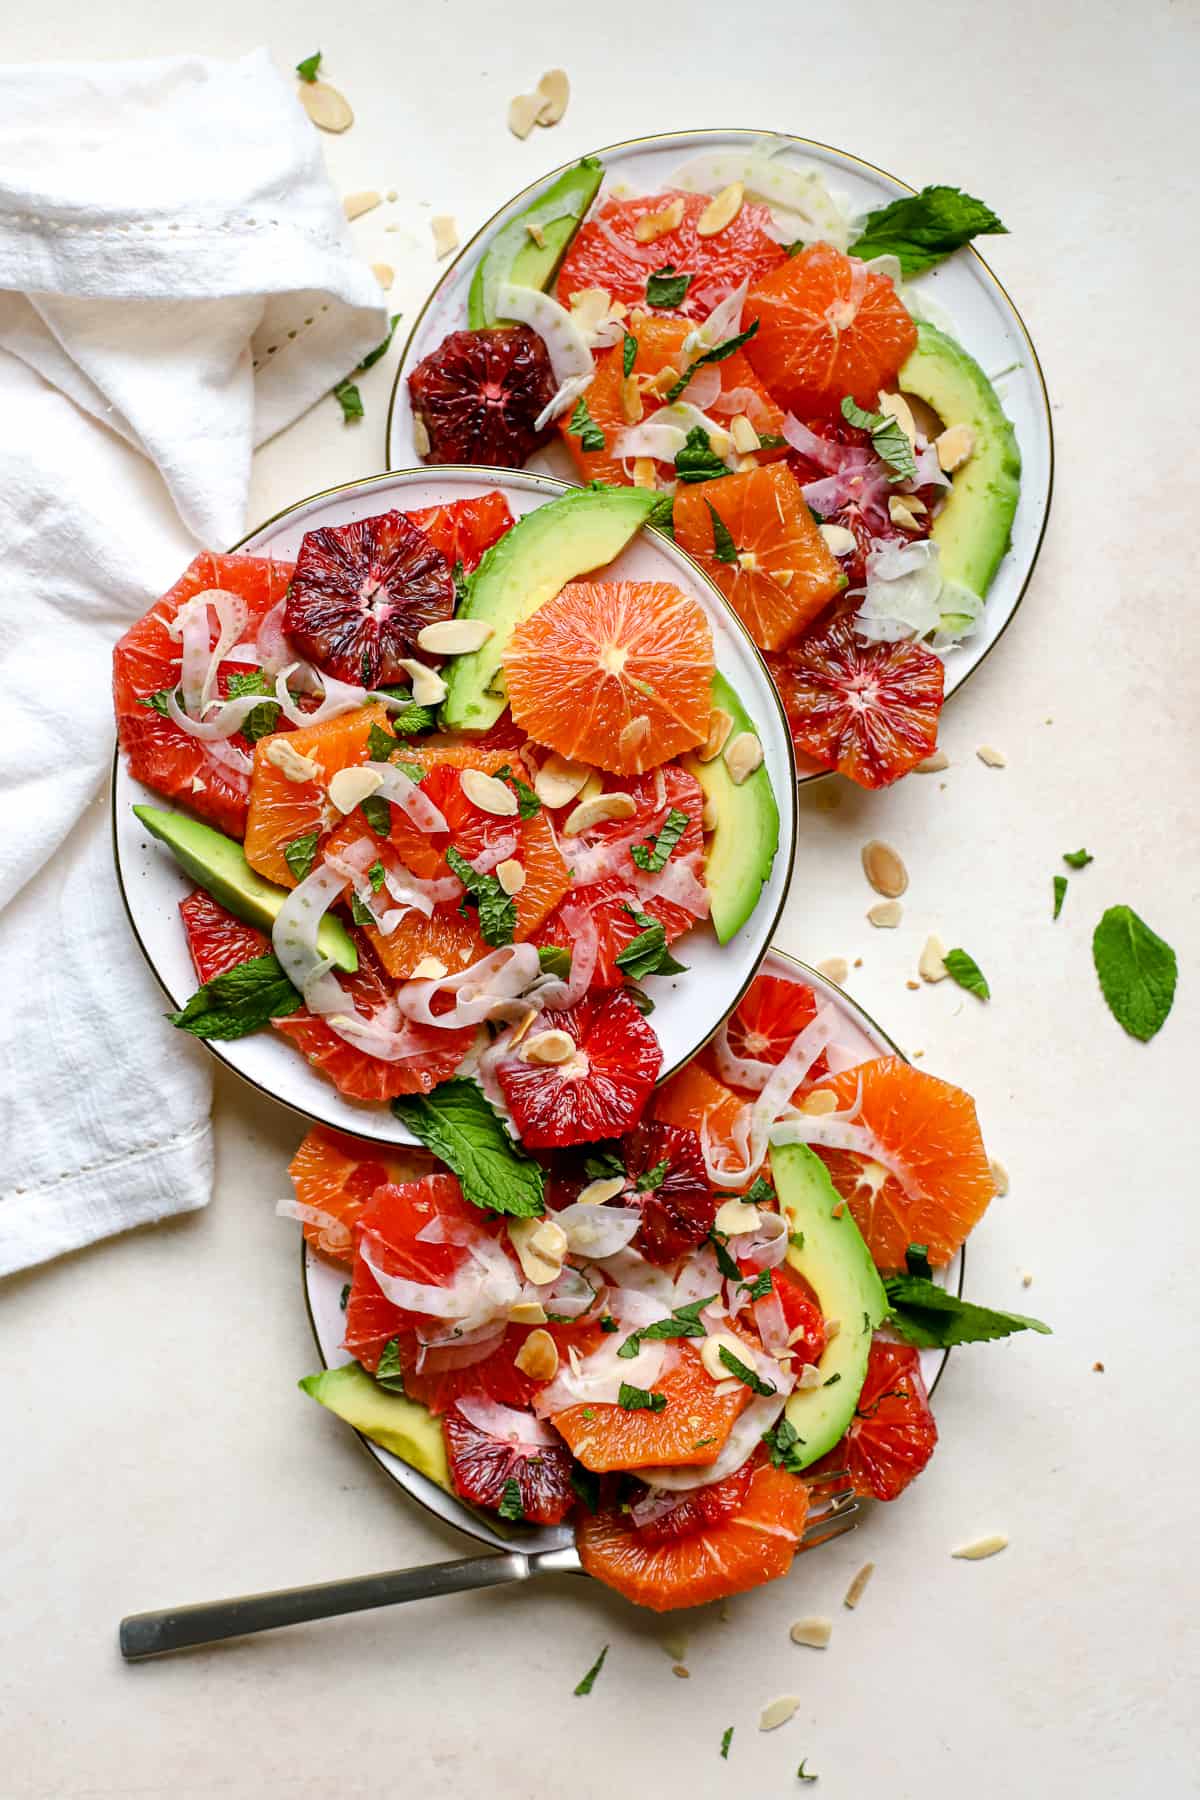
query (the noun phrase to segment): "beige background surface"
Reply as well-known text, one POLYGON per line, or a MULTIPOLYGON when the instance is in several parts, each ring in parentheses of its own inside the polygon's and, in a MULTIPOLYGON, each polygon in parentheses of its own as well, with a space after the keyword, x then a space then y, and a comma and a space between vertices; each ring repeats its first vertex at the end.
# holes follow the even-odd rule
MULTIPOLYGON (((969 1292, 1049 1318, 1057 1335, 957 1352, 937 1397, 943 1447, 908 1498, 774 1587, 688 1622, 690 1681, 673 1677, 660 1623, 568 1580, 313 1627, 132 1670, 119 1664, 114 1627, 124 1611, 447 1556, 469 1547, 404 1505, 346 1432, 294 1389, 312 1363, 292 1229, 271 1216, 298 1121, 219 1081, 219 1192, 209 1211, 12 1281, 0 1307, 4 1430, 0 1792, 18 1798, 127 1796, 558 1800, 647 1793, 791 1795, 802 1756, 828 1798, 1059 1795, 1195 1794, 1196 953, 1196 331, 1197 6, 1177 4, 799 5, 793 0, 689 8, 346 4, 48 0, 6 12, 5 59, 242 51, 265 39, 283 67, 320 46, 359 123, 327 153, 341 189, 397 188, 400 200, 355 225, 365 258, 397 265, 397 305, 412 307, 433 279, 429 213, 453 212, 466 232, 543 166, 640 131, 721 123, 773 126, 848 147, 911 181, 950 180, 986 197, 1012 228, 986 250, 1037 340, 1054 404, 1059 473, 1054 515, 1035 582, 1005 641, 947 713, 948 772, 879 796, 808 788, 783 948, 864 958, 851 989, 926 1066, 969 1085, 1012 1184, 971 1247, 969 1292), (1090 968, 1090 930, 1105 905, 1128 901, 1180 950, 1181 991, 1172 1020, 1149 1049, 1126 1039, 1104 1009, 1090 968), (857 851, 875 833, 900 846, 913 877, 899 931, 872 932, 857 851), (928 929, 972 950, 993 982, 988 1008, 951 987, 905 989, 928 929), (564 125, 519 144, 503 129, 507 99, 562 62, 576 93, 564 125), (1052 925, 1049 878, 1081 842, 1096 854, 1052 925), (813 1610, 837 1619, 826 1654, 791 1647, 787 1624, 813 1610), (999 1528, 1012 1547, 981 1565, 950 1561, 953 1545, 999 1528), (803 1697, 794 1721, 770 1736, 755 1729, 761 1704, 789 1690, 803 1697), (854 1616, 839 1606, 849 1575, 868 1556, 879 1570, 854 1616), (610 1657, 590 1699, 570 1692, 605 1641, 610 1657), (1008 752, 1002 772, 975 760, 981 742, 1008 752), (717 1757, 725 1725, 737 1727, 729 1763, 717 1757)), ((367 419, 348 430, 330 401, 260 456, 251 518, 379 464, 392 358, 363 380, 367 419)))

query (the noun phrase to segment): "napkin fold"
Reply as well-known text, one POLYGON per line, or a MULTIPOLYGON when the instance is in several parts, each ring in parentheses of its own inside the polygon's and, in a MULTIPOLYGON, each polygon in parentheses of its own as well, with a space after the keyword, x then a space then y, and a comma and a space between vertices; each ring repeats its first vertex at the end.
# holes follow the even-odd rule
POLYGON ((113 869, 106 794, 113 742, 109 665, 113 643, 202 547, 223 549, 243 535, 252 450, 319 399, 387 333, 379 285, 352 251, 341 208, 325 174, 316 132, 262 49, 232 63, 190 57, 115 64, 0 67, 0 976, 0 1275, 129 1227, 207 1203, 211 1186, 210 1081, 207 1053, 162 1021, 163 996, 142 961, 121 907, 113 869))

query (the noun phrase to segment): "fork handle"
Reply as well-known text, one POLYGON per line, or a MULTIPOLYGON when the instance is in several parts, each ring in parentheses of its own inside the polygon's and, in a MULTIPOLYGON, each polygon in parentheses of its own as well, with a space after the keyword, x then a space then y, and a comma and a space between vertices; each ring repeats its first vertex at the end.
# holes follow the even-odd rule
POLYGON ((130 1615, 119 1623, 120 1652, 126 1661, 140 1661, 177 1650, 305 1622, 524 1579, 539 1572, 539 1559, 509 1551, 305 1586, 130 1615))

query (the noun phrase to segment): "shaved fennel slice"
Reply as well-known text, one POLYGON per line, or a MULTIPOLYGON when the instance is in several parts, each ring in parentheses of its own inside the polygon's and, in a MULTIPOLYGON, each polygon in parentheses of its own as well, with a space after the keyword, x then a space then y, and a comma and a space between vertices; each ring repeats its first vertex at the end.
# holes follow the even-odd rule
MULTIPOLYGON (((207 743, 228 739, 241 728, 250 712, 262 703, 263 695, 242 695, 216 703, 216 710, 204 719, 194 718, 180 708, 173 690, 168 690, 165 703, 167 715, 176 726, 190 736, 207 743)), ((235 746, 228 747, 239 755, 247 772, 251 766, 251 760, 235 746)))
POLYGON ((593 377, 590 369, 587 373, 571 376, 562 382, 548 403, 537 416, 534 422, 534 430, 539 432, 567 411, 591 384, 593 377))
POLYGON ((276 1215, 293 1219, 309 1224, 321 1230, 328 1245, 338 1248, 350 1249, 352 1242, 352 1235, 348 1225, 330 1213, 287 1196, 277 1201, 275 1209, 276 1215))
POLYGON ((625 429, 615 440, 612 453, 619 458, 650 456, 657 460, 671 462, 685 445, 688 433, 697 427, 705 432, 715 453, 732 469, 738 458, 726 427, 689 402, 681 400, 658 410, 648 422, 625 429))
POLYGON ((220 664, 240 638, 248 615, 246 603, 238 596, 221 589, 210 589, 195 595, 177 610, 175 623, 182 646, 181 682, 185 712, 196 719, 202 717, 212 696, 220 664), (217 637, 213 643, 208 615, 210 606, 217 617, 217 637))
POLYGON ((826 242, 845 252, 851 240, 850 213, 843 200, 829 191, 822 172, 812 165, 799 167, 783 158, 796 152, 786 139, 764 137, 747 149, 717 151, 694 158, 673 173, 670 185, 692 192, 715 193, 734 182, 742 182, 747 199, 763 201, 770 206, 782 241, 826 242))
POLYGON ((540 963, 536 947, 527 942, 499 947, 467 969, 438 979, 406 981, 397 992, 396 1003, 401 1013, 415 1023, 446 1029, 458 1029, 491 1019, 514 1020, 529 1009, 522 998, 540 975, 540 963), (436 999, 453 995, 454 1005, 448 1011, 435 1013, 432 1008, 436 999))
POLYGON ((449 830, 444 816, 417 784, 393 763, 370 760, 362 766, 380 776, 380 782, 375 791, 376 795, 397 805, 418 830, 428 835, 449 830))
POLYGON ((535 1418, 531 1413, 520 1411, 479 1395, 465 1395, 456 1402, 457 1409, 468 1422, 491 1437, 519 1449, 549 1446, 562 1442, 554 1428, 535 1418))
POLYGON ((346 883, 344 875, 323 865, 314 870, 287 895, 272 926, 272 943, 275 954, 287 977, 301 993, 310 1012, 326 1014, 345 1011, 351 1004, 333 973, 331 960, 321 956, 317 946, 317 937, 324 914, 343 893, 346 883))
POLYGON ((642 1213, 639 1207, 616 1207, 583 1203, 575 1203, 555 1213, 555 1221, 567 1233, 568 1249, 571 1254, 594 1260, 604 1259, 627 1246, 641 1227, 642 1213))
POLYGON ((496 298, 499 315, 527 325, 544 340, 556 381, 561 385, 574 378, 586 375, 590 378, 594 367, 591 349, 579 324, 559 302, 540 290, 522 287, 504 281, 498 288, 496 298))
POLYGON ((771 1126, 789 1104, 791 1096, 827 1045, 835 1039, 838 1028, 837 1010, 831 1005, 824 1005, 796 1037, 782 1061, 773 1068, 757 1099, 742 1107, 734 1131, 733 1156, 727 1155, 721 1147, 713 1147, 706 1120, 701 1122, 701 1145, 709 1178, 718 1188, 739 1187, 756 1175, 766 1153, 771 1126))

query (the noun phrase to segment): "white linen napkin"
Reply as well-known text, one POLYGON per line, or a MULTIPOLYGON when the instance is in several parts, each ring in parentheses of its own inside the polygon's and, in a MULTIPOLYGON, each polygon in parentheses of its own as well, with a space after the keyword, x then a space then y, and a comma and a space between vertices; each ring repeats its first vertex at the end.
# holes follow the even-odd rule
POLYGON ((207 1203, 212 1176, 207 1053, 162 1021, 163 1000, 134 943, 118 898, 107 826, 106 780, 113 744, 109 664, 114 640, 181 571, 199 546, 223 549, 242 535, 252 449, 320 399, 387 332, 379 285, 351 249, 341 209, 324 172, 317 133, 262 50, 230 64, 195 57, 117 64, 0 66, 0 1275, 119 1230, 207 1203))

